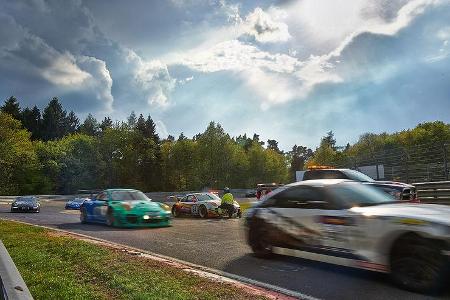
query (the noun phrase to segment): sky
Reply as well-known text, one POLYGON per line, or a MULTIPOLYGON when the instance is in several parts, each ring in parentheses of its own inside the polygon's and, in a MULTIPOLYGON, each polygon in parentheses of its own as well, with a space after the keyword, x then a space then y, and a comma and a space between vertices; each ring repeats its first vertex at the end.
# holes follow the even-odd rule
POLYGON ((66 109, 73 110, 83 119, 90 113, 100 119, 108 115, 115 120, 125 120, 132 110, 137 114, 151 115, 161 136, 185 134, 191 136, 204 131, 210 121, 218 121, 231 136, 258 133, 262 140, 276 139, 282 149, 289 150, 294 144, 316 147, 326 132, 332 130, 339 145, 355 142, 362 133, 392 132, 415 127, 418 123, 437 120, 450 121, 450 0, 244 0, 129 0, 90 1, 76 0, 0 0, 0 100, 15 95, 23 106, 37 106, 42 109, 52 97, 58 97, 66 109))

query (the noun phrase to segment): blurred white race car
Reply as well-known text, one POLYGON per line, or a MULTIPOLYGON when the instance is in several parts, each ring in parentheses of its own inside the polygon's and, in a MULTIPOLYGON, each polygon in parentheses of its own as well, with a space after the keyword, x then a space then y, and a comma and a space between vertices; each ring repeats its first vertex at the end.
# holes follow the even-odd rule
POLYGON ((325 179, 300 182, 284 186, 274 191, 246 213, 246 221, 248 242, 257 257, 269 257, 273 254, 289 255, 319 261, 388 273, 397 284, 407 289, 422 292, 435 292, 445 285, 448 278, 450 247, 450 208, 442 205, 403 203, 376 188, 347 180, 335 179, 325 179))
MULTIPOLYGON (((198 216, 202 218, 215 217, 221 216, 221 210, 217 208, 221 205, 221 198, 215 194, 206 192, 207 193, 198 193, 188 194, 182 198, 172 206, 172 214, 174 217, 178 217, 181 215, 189 215, 198 216)), ((240 206, 238 202, 234 201, 234 211, 230 217, 241 217, 241 211, 240 206)))

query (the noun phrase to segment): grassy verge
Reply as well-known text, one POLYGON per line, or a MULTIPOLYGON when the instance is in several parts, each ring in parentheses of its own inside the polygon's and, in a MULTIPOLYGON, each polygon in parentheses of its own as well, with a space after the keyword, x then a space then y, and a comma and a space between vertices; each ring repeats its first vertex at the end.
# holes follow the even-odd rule
POLYGON ((206 279, 156 261, 129 255, 117 250, 68 237, 54 231, 8 221, 0 220, 0 238, 4 243, 35 299, 256 299, 255 295, 233 286, 206 279))
POLYGON ((246 203, 240 203, 241 211, 244 212, 249 208, 252 207, 253 203, 249 202, 244 202, 246 203))

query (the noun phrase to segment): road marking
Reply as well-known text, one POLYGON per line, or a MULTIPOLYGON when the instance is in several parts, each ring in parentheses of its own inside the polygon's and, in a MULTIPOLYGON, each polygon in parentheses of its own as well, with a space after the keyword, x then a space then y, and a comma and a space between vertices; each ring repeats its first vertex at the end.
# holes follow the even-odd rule
MULTIPOLYGON (((88 240, 95 241, 120 248, 122 248, 126 251, 127 249, 147 255, 148 257, 176 263, 192 268, 194 273, 201 274, 210 278, 215 277, 223 281, 232 283, 234 279, 235 283, 247 284, 256 288, 260 288, 286 295, 287 296, 299 299, 310 300, 320 300, 320 299, 303 293, 294 291, 270 284, 259 281, 246 277, 230 273, 224 271, 203 266, 175 258, 155 253, 147 250, 141 249, 95 237, 79 233, 46 226, 29 223, 7 218, 0 218, 15 222, 65 233, 66 234, 78 236, 88 240)), ((275 299, 282 299, 284 298, 275 297, 275 299)))

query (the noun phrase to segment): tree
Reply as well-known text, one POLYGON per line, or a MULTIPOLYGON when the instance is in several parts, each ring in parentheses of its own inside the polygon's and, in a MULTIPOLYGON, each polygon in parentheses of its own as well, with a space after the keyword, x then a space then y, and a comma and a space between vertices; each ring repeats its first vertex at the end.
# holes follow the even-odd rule
POLYGON ((337 149, 336 145, 336 141, 334 137, 334 133, 332 131, 328 131, 330 132, 327 132, 326 136, 323 137, 321 141, 321 144, 323 144, 327 146, 331 147, 332 150, 336 151, 337 149))
POLYGON ((42 188, 36 154, 32 143, 30 139, 31 135, 27 130, 23 129, 19 120, 15 119, 9 114, 0 112, 0 194, 7 195, 16 195, 32 193, 38 191, 42 188))
POLYGON ((127 125, 131 128, 135 128, 137 121, 136 115, 134 111, 133 110, 130 114, 130 115, 127 119, 127 125))
POLYGON ((88 114, 88 115, 83 123, 80 127, 80 132, 87 135, 92 136, 97 136, 99 132, 100 128, 100 127, 96 119, 90 114, 88 114))
POLYGON ((18 120, 21 120, 20 108, 19 104, 17 100, 13 95, 6 100, 5 101, 4 105, 1 107, 1 111, 9 114, 14 118, 18 120))
POLYGON ((295 180, 295 172, 304 169, 307 161, 313 156, 313 151, 310 149, 304 146, 300 146, 294 145, 291 151, 287 153, 290 163, 290 168, 291 178, 295 180))
POLYGON ((78 131, 80 124, 78 117, 77 117, 73 111, 71 111, 68 115, 65 121, 67 127, 66 132, 67 130, 67 134, 72 134, 78 131))
POLYGON ((42 127, 42 137, 44 141, 51 140, 60 139, 68 133, 67 118, 67 114, 65 110, 63 110, 62 106, 59 101, 57 97, 52 98, 52 99, 44 110, 43 114, 42 127))
POLYGON ((275 140, 268 139, 267 144, 267 149, 270 149, 280 154, 284 153, 279 149, 278 144, 279 143, 275 140))
POLYGON ((35 105, 32 109, 26 108, 22 111, 21 116, 22 123, 25 129, 26 129, 31 132, 31 136, 32 140, 36 140, 41 138, 41 134, 42 120, 40 111, 35 105))
POLYGON ((102 121, 100 125, 100 128, 102 132, 105 132, 107 129, 112 128, 113 124, 112 119, 109 117, 105 117, 102 121))

